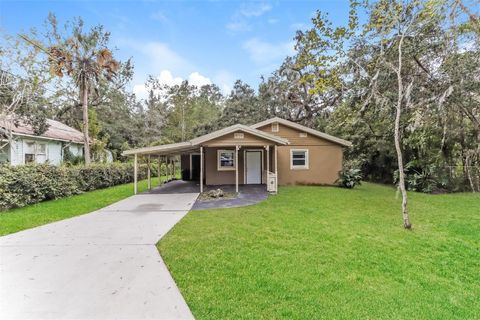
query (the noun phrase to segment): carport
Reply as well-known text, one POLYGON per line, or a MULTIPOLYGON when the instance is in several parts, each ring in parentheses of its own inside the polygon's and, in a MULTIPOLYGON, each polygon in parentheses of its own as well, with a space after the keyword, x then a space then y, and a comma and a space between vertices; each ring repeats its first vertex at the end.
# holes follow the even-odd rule
POLYGON ((151 189, 151 163, 152 159, 158 158, 158 169, 159 177, 162 164, 166 164, 168 169, 166 174, 174 176, 175 164, 183 155, 189 156, 191 169, 192 155, 199 155, 200 166, 199 179, 199 191, 204 192, 204 184, 213 185, 235 185, 235 191, 239 193, 239 184, 250 184, 265 185, 268 192, 277 193, 277 177, 278 173, 277 158, 277 145, 288 145, 288 140, 244 125, 238 124, 183 142, 128 150, 123 152, 123 156, 134 156, 134 191, 136 195, 138 188, 138 163, 140 157, 146 160, 148 166, 147 170, 148 188, 151 189), (254 164, 250 169, 250 163, 254 164))
MULTIPOLYGON (((152 189, 151 178, 151 164, 153 159, 158 158, 158 176, 161 177, 161 167, 163 163, 166 168, 166 175, 173 178, 176 175, 175 168, 180 156, 183 154, 197 153, 198 151, 202 156, 203 152, 202 147, 194 146, 189 142, 183 142, 181 143, 170 144, 134 149, 128 150, 123 152, 124 156, 134 156, 134 194, 137 194, 138 190, 138 171, 139 161, 142 157, 147 164, 147 173, 148 189, 152 189)), ((202 185, 199 192, 203 192, 203 187, 202 185)), ((203 163, 202 158, 200 163, 203 163)), ((200 180, 201 182, 203 177, 202 176, 200 180)))

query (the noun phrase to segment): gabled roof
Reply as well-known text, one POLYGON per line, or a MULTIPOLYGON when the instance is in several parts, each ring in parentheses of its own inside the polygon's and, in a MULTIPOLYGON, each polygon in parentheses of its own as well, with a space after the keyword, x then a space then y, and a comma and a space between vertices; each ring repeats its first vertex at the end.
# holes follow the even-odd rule
POLYGON ((285 145, 289 143, 287 139, 282 138, 256 129, 245 125, 240 124, 236 124, 220 130, 218 130, 191 140, 192 145, 197 145, 202 143, 225 135, 231 133, 235 132, 240 131, 254 135, 258 137, 285 145))
POLYGON ((82 132, 79 131, 58 121, 50 119, 47 119, 46 122, 48 126, 47 131, 40 135, 36 135, 32 127, 24 122, 20 121, 19 125, 15 126, 11 121, 7 124, 11 129, 14 134, 17 135, 54 140, 69 142, 73 142, 83 144, 84 138, 82 132))
POLYGON ((203 143, 223 136, 232 133, 240 131, 280 144, 285 145, 289 143, 288 140, 256 129, 245 125, 237 124, 220 130, 183 142, 171 144, 133 149, 124 151, 122 155, 145 154, 160 154, 164 155, 173 154, 181 152, 185 152, 196 149, 203 143))
POLYGON ((270 119, 257 123, 251 126, 251 127, 256 129, 273 123, 277 123, 299 130, 324 139, 335 143, 344 146, 348 147, 353 146, 351 142, 313 129, 307 127, 278 117, 275 117, 270 119))

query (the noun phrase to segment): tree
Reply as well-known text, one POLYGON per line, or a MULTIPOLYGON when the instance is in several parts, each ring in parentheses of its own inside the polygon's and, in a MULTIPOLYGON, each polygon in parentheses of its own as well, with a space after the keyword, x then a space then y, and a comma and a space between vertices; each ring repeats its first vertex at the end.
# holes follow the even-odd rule
MULTIPOLYGON (((448 42, 444 36, 445 7, 440 3, 424 1, 411 1, 379 0, 365 7, 369 21, 357 32, 352 32, 357 20, 353 11, 348 28, 332 28, 319 13, 314 20, 314 28, 300 38, 306 62, 313 71, 316 66, 321 66, 320 71, 306 74, 305 78, 313 77, 320 84, 324 83, 325 74, 335 75, 342 83, 345 94, 340 104, 330 108, 341 110, 343 114, 349 114, 355 119, 349 122, 355 126, 361 125, 369 136, 384 138, 387 131, 393 131, 393 139, 398 171, 398 186, 402 195, 402 208, 403 224, 406 229, 411 228, 408 210, 408 198, 406 190, 406 180, 405 153, 409 157, 415 157, 415 150, 429 149, 409 139, 428 132, 429 138, 434 135, 423 128, 437 128, 437 124, 432 125, 431 111, 449 99, 452 90, 438 90, 441 76, 438 71, 443 62, 444 52, 448 42), (354 108, 353 113, 345 112, 344 106, 354 108), (405 141, 411 141, 412 145, 406 148, 405 141), (369 120, 362 120, 366 115, 370 116, 369 120), (331 38, 333 46, 328 43, 331 38)), ((345 121, 350 119, 341 116, 332 119, 345 121)), ((377 150, 385 155, 385 151, 377 150)), ((327 76, 327 81, 333 77, 327 76)))
POLYGON ((66 36, 58 32, 56 17, 51 13, 48 18, 50 30, 50 35, 54 42, 46 47, 24 36, 27 41, 40 48, 44 48, 48 56, 48 60, 50 67, 50 73, 61 78, 66 75, 72 79, 77 87, 81 102, 82 110, 85 159, 85 164, 88 165, 91 161, 90 157, 89 118, 88 105, 90 97, 98 93, 98 87, 102 80, 111 81, 121 65, 114 59, 111 51, 108 47, 110 33, 105 31, 103 26, 97 26, 87 31, 84 31, 84 21, 80 18, 76 19, 71 25, 66 24, 66 29, 71 29, 71 34, 66 36))
POLYGON ((46 102, 44 98, 45 88, 45 83, 49 80, 44 77, 43 66, 37 59, 38 49, 23 46, 24 44, 10 37, 6 36, 2 39, 2 45, 0 48, 0 138, 7 139, 6 144, 0 144, 0 150, 8 144, 12 144, 14 139, 13 133, 14 127, 20 124, 27 124, 31 126, 35 134, 41 134, 49 128, 46 121, 44 106, 46 102))
POLYGON ((234 84, 232 91, 225 99, 225 105, 214 129, 218 129, 236 124, 238 123, 247 125, 255 123, 266 119, 269 114, 266 106, 261 104, 255 92, 255 90, 245 83, 238 79, 234 84))

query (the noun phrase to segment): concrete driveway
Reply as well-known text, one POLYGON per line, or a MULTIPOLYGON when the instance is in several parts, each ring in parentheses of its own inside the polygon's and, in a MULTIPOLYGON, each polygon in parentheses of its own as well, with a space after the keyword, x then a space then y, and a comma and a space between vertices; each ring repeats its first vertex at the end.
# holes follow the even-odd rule
POLYGON ((179 194, 142 194, 134 196, 92 213, 39 227, 0 238, 0 319, 193 319, 192 315, 157 250, 155 245, 192 207, 199 193, 183 193, 179 194))

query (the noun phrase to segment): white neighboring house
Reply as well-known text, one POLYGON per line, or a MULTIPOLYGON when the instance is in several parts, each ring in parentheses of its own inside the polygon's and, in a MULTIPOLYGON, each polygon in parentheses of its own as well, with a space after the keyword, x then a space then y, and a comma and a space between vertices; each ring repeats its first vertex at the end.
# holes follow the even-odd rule
POLYGON ((0 163, 9 163, 12 165, 21 165, 29 163, 47 163, 55 165, 61 165, 65 151, 67 147, 74 156, 83 156, 83 134, 79 131, 60 122, 55 120, 47 119, 48 130, 39 136, 35 135, 31 126, 22 123, 18 127, 12 126, 13 141, 11 145, 7 140, 0 138, 0 163))

